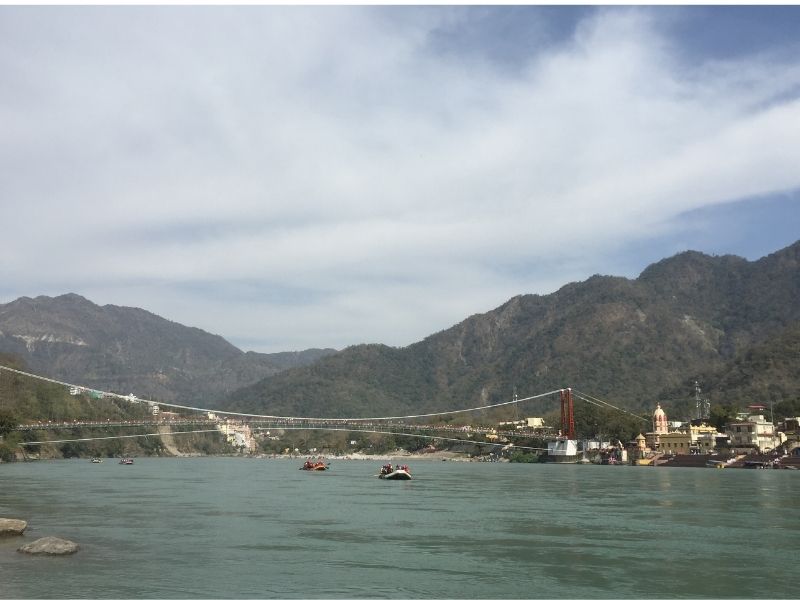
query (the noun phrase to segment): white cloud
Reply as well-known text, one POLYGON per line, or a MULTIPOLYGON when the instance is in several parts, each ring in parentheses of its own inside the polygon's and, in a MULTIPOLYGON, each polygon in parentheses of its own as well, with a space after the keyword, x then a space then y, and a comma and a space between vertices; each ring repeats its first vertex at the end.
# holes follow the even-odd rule
POLYGON ((380 9, 256 7, 233 9, 98 8, 29 10, 0 8, 6 26, 0 28, 0 129, 1 191, 5 244, 16 256, 0 266, 6 302, 20 295, 77 291, 96 301, 140 306, 172 319, 236 339, 262 340, 256 349, 276 350, 378 341, 402 346, 523 292, 545 292, 596 271, 614 272, 597 261, 625 241, 636 242, 665 229, 678 214, 695 208, 800 187, 800 174, 791 160, 800 154, 800 67, 765 55, 688 65, 675 57, 675 40, 666 39, 648 10, 603 10, 581 24, 570 43, 540 49, 515 70, 497 68, 490 60, 437 51, 431 41, 437 27, 459 27, 457 9, 407 12, 408 19, 385 19, 380 9))

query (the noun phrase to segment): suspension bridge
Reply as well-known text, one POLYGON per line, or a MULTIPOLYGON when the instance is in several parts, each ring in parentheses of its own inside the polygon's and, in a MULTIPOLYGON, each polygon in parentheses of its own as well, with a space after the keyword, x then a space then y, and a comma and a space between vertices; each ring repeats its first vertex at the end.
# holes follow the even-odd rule
MULTIPOLYGON (((238 426, 245 427, 252 431, 297 430, 334 431, 382 434, 429 439, 435 441, 464 442, 478 445, 505 446, 510 442, 487 442, 471 439, 476 435, 489 435, 495 432, 494 428, 476 426, 427 423, 417 421, 440 419, 520 404, 546 398, 558 397, 560 401, 561 426, 557 434, 547 431, 501 431, 504 438, 525 438, 574 440, 576 435, 574 417, 574 398, 601 408, 613 409, 643 421, 647 419, 589 394, 568 388, 563 388, 508 401, 462 409, 404 415, 361 417, 313 417, 274 415, 218 410, 201 407, 144 399, 98 390, 0 365, 0 370, 22 376, 66 387, 74 393, 88 393, 99 399, 114 399, 183 411, 180 417, 112 420, 38 421, 17 425, 19 431, 130 428, 159 428, 155 433, 130 433, 92 437, 20 442, 24 446, 119 439, 220 432, 238 426), (176 431, 171 428, 201 426, 202 428, 176 431)), ((512 444, 515 448, 540 451, 548 448, 512 444)))

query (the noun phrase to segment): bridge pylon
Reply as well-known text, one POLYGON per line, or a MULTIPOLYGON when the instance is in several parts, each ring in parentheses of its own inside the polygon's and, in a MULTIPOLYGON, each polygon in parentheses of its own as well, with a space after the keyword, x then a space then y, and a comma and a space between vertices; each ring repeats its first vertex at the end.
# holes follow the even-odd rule
POLYGON ((575 439, 574 406, 573 396, 571 388, 568 388, 560 390, 561 414, 561 435, 571 440, 575 439))

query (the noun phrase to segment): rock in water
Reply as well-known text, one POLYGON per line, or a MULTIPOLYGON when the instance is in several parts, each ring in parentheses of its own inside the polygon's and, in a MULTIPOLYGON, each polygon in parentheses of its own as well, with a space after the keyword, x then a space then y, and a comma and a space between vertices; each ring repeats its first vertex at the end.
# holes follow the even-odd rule
POLYGON ((27 522, 23 520, 15 519, 0 518, 0 537, 7 536, 22 535, 27 526, 27 522))
POLYGON ((33 554, 64 555, 76 553, 79 548, 78 544, 68 540, 50 536, 38 539, 17 549, 18 552, 33 554))

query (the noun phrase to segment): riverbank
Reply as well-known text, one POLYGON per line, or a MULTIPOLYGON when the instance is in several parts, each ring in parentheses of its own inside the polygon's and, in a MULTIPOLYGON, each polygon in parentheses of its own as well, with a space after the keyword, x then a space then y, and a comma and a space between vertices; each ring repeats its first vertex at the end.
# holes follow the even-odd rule
POLYGON ((432 452, 418 453, 399 452, 395 453, 379 454, 350 453, 342 455, 337 455, 321 453, 313 454, 270 454, 252 455, 257 458, 280 459, 314 459, 330 461, 335 460, 370 460, 388 462, 395 462, 407 460, 472 462, 472 458, 463 453, 447 451, 436 451, 432 452))
MULTIPOLYGON (((338 455, 321 453, 309 454, 245 454, 233 453, 215 454, 185 453, 179 451, 175 454, 166 454, 145 456, 149 458, 211 458, 215 457, 226 458, 270 459, 285 460, 307 460, 314 459, 328 461, 365 461, 400 462, 410 460, 468 462, 474 462, 474 459, 463 453, 447 451, 440 451, 421 453, 412 453, 402 452, 387 454, 375 454, 353 453, 338 455)), ((85 457, 72 457, 66 458, 54 456, 40 457, 29 455, 17 458, 19 462, 62 460, 89 460, 85 457)), ((138 454, 132 453, 128 456, 139 458, 138 454)), ((119 457, 108 457, 109 461, 119 457)))

